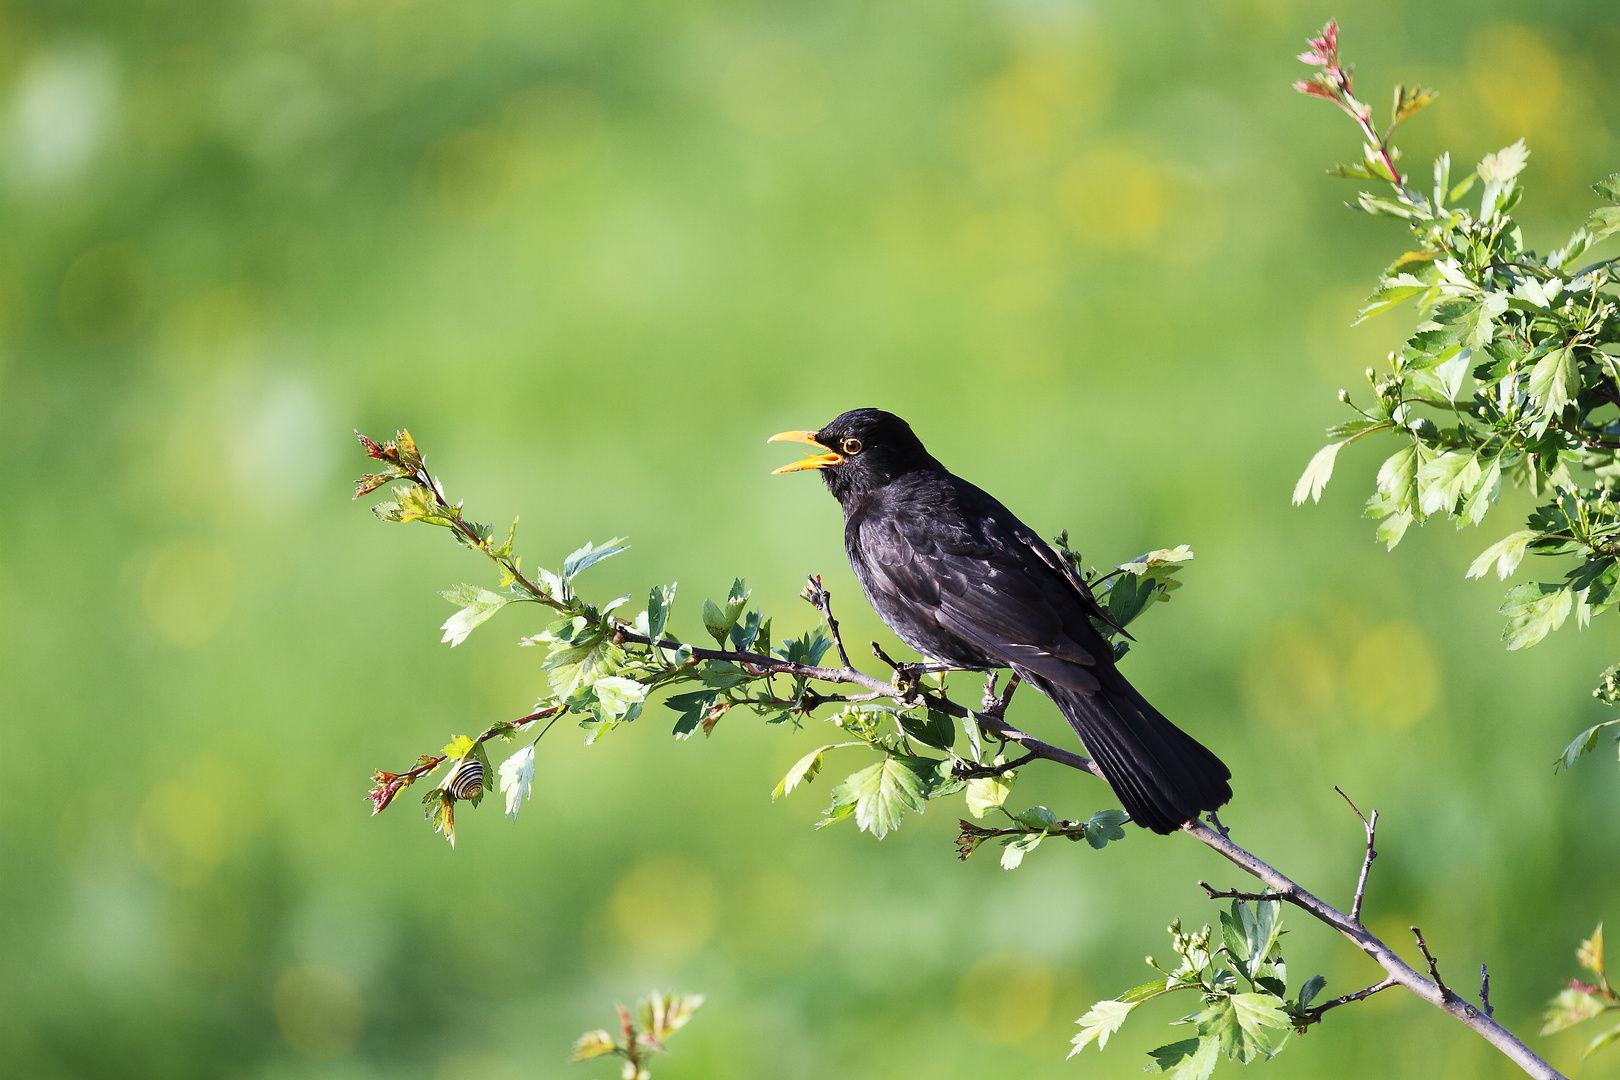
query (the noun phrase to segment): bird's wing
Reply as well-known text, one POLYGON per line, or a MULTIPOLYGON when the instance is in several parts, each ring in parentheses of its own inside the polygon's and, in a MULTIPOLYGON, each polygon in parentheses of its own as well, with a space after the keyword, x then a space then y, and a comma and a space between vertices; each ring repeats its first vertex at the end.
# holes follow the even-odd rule
POLYGON ((1018 539, 1048 566, 1062 576, 1074 590, 1088 615, 1103 622, 1128 639, 1135 640, 1122 626, 1113 619, 1099 602, 1083 578, 1062 556, 1058 551, 1026 527, 1018 530, 1018 539))
POLYGON ((931 617, 941 629, 996 659, 1087 694, 1099 686, 1093 672, 1102 643, 1089 623, 1081 598, 1061 572, 1036 555, 1019 537, 1017 520, 1004 510, 1000 514, 978 515, 882 514, 866 518, 860 525, 860 542, 871 585, 894 596, 916 614, 931 617))

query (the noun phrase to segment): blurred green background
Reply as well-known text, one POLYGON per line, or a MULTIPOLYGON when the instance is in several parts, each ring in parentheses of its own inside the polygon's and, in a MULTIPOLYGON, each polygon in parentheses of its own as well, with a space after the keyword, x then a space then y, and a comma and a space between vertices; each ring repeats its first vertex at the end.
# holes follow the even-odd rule
MULTIPOLYGON (((514 826, 491 804, 464 814, 455 852, 422 823, 414 793, 368 820, 367 777, 529 707, 542 682, 515 638, 539 629, 538 612, 506 611, 454 652, 437 642, 451 583, 493 584, 484 562, 428 528, 386 526, 347 498, 364 461, 349 432, 410 426, 449 487, 483 521, 523 514, 519 550, 551 567, 582 541, 628 532, 636 546, 586 577, 599 599, 679 578, 676 630, 699 636, 698 604, 745 574, 784 636, 813 624, 796 594, 807 571, 826 574, 852 641, 885 640, 844 565, 837 508, 812 477, 766 475, 790 456, 764 437, 870 404, 906 415, 935 453, 1049 534, 1068 526, 1098 564, 1185 541, 1198 552, 1177 600, 1144 622, 1127 673, 1235 768, 1234 836, 1332 901, 1348 901, 1361 833, 1331 785, 1384 814, 1368 918, 1405 955, 1417 920, 1460 988, 1488 960, 1499 1016, 1572 1076, 1620 1076, 1620 1051, 1580 1063, 1585 1033, 1536 1038, 1537 1016, 1620 885, 1613 830, 1620 774, 1603 753, 1555 777, 1553 756, 1600 712, 1587 691, 1618 650, 1613 618, 1514 655, 1498 643, 1500 583, 1463 581, 1467 560, 1518 523, 1529 501, 1512 492, 1479 530, 1417 530, 1390 556, 1357 514, 1387 444, 1347 450, 1320 507, 1290 508, 1287 494, 1348 387, 1410 328, 1409 311, 1349 330, 1355 305, 1406 237, 1343 206, 1354 189, 1322 174, 1359 145, 1348 120, 1289 91, 1304 37, 1338 14, 1361 91, 1383 114, 1392 82, 1420 80, 1444 92, 1402 142, 1415 172, 1444 147, 1466 165, 1523 134, 1533 149, 1522 216, 1532 247, 1553 247, 1595 201, 1584 186, 1620 165, 1620 11, 1606 3, 1077 3, 1064 0, 607 3, 576 0, 10 0, 0 4, 0 456, 11 489, 0 544, 0 852, 0 1073, 16 1077, 603 1078, 612 1063, 565 1064, 572 1038, 655 985, 710 997, 654 1075, 673 1078, 1135 1077, 1185 1001, 1148 1005, 1104 1052, 1064 1063, 1074 1017, 1144 977, 1170 918, 1214 919, 1194 880, 1244 884, 1198 844, 1136 832, 1103 852, 1048 844, 1015 873, 953 858, 954 806, 940 802, 881 844, 847 826, 813 833, 829 782, 771 805, 771 785, 824 735, 728 717, 708 740, 672 741, 665 709, 587 749, 566 725, 542 741, 535 797, 514 826)), ((1337 1014, 1265 1069, 1273 1077, 1518 1075, 1460 1026, 1397 991, 1337 1014)), ((1372 962, 1290 913, 1289 966, 1341 993, 1375 980, 1372 962)), ((1112 802, 1098 784, 1030 772, 1014 797, 1076 817, 1112 802)), ((1047 703, 1023 695, 1016 717, 1054 740, 1069 737, 1047 703)))

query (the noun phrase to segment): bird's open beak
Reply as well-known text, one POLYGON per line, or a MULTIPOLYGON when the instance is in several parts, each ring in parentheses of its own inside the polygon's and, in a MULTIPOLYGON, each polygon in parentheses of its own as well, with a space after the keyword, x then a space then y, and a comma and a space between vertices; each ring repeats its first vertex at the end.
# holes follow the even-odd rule
MULTIPOLYGON (((845 459, 837 451, 810 455, 798 461, 774 470, 772 475, 811 469, 821 469, 842 464, 845 459)), ((818 431, 785 431, 772 436, 766 442, 786 441, 801 442, 825 450, 826 446, 817 440, 818 431)))

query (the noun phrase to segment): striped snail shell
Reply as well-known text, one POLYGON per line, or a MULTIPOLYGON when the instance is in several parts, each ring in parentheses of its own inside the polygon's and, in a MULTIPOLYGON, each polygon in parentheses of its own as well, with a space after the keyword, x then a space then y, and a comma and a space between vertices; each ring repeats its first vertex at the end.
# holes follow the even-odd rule
POLYGON ((477 757, 467 757, 460 762, 452 776, 447 779, 443 786, 455 799, 469 800, 482 795, 484 782, 484 765, 477 757))

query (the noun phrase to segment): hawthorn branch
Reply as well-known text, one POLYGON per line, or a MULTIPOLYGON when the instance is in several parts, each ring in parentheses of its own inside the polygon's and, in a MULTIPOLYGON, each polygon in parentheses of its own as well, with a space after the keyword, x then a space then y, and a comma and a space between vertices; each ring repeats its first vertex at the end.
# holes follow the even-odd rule
POLYGON ((1184 831, 1269 887, 1276 894, 1272 899, 1285 900, 1341 934, 1387 971, 1388 979, 1453 1016, 1509 1058, 1528 1075, 1539 1080, 1567 1080, 1533 1052, 1524 1043, 1485 1012, 1415 970, 1357 920, 1322 901, 1271 866, 1200 821, 1183 824, 1184 831))

